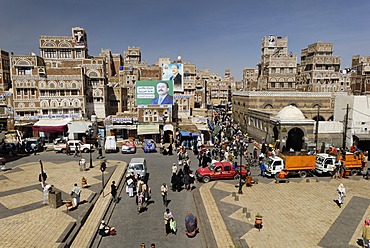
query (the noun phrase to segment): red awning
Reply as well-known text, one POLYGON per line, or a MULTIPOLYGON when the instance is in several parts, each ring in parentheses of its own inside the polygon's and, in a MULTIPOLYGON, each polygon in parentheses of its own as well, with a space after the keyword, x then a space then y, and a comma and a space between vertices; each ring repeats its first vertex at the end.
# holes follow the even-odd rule
POLYGON ((34 130, 33 131, 49 133, 54 132, 67 132, 68 130, 68 123, 71 122, 71 119, 42 119, 35 123, 32 128, 34 130))

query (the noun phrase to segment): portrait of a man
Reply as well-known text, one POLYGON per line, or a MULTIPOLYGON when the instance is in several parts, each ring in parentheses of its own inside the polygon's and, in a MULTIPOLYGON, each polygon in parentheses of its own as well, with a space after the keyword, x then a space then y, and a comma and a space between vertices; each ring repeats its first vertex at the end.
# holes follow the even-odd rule
POLYGON ((169 95, 169 93, 168 93, 170 89, 168 83, 164 81, 159 81, 156 86, 156 90, 158 95, 158 97, 152 100, 151 103, 152 104, 173 104, 173 96, 169 95))
POLYGON ((172 77, 171 75, 170 80, 173 80, 174 82, 174 87, 177 88, 182 88, 182 76, 179 72, 179 65, 175 64, 173 64, 171 68, 172 77))

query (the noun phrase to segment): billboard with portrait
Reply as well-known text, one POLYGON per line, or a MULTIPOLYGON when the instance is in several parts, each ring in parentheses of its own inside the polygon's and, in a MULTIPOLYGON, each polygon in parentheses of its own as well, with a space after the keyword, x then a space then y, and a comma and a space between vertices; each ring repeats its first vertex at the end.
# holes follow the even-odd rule
POLYGON ((173 82, 174 88, 174 92, 182 92, 184 91, 183 78, 183 64, 179 63, 175 63, 173 64, 164 64, 162 67, 162 80, 172 80, 173 82))
POLYGON ((85 31, 82 29, 73 29, 73 34, 75 46, 77 48, 84 48, 86 45, 86 38, 85 31))
POLYGON ((136 106, 143 105, 173 105, 174 101, 173 98, 174 88, 172 80, 145 80, 141 81, 136 81, 136 106))

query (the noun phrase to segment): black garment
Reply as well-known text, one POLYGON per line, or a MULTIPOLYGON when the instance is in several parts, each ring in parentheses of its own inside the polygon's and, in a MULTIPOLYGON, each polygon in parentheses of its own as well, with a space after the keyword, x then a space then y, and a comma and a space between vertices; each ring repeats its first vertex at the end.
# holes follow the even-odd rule
POLYGON ((112 183, 111 186, 111 193, 114 198, 117 194, 117 186, 116 185, 112 183))
POLYGON ((172 146, 172 144, 170 144, 168 148, 168 155, 171 155, 169 156, 173 155, 172 146))
POLYGON ((178 184, 177 180, 177 176, 176 173, 173 173, 171 179, 172 191, 175 191, 177 188, 177 182, 178 184))
POLYGON ((177 175, 177 188, 178 192, 180 192, 182 188, 183 184, 184 177, 184 173, 183 173, 182 169, 180 169, 177 175))
POLYGON ((45 182, 47 178, 47 174, 44 172, 41 173, 43 174, 40 173, 38 178, 39 182, 45 181, 43 182, 45 182))

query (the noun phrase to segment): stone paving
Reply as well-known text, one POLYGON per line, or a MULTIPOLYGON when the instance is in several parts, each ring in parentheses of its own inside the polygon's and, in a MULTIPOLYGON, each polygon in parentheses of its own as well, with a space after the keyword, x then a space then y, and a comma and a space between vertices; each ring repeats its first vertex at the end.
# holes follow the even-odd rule
MULTIPOLYGON (((260 231, 256 228, 252 228, 239 238, 245 240, 249 247, 347 247, 351 246, 358 247, 357 241, 361 238, 361 228, 365 218, 370 214, 369 206, 370 200, 369 182, 365 180, 353 180, 343 179, 317 182, 311 178, 309 183, 304 180, 282 184, 276 184, 272 182, 267 184, 259 183, 250 188, 244 188, 244 194, 240 195, 237 202, 231 193, 238 191, 234 184, 227 181, 216 181, 209 187, 213 195, 218 194, 217 191, 229 193, 221 201, 225 203, 238 206, 238 210, 226 217, 243 222, 247 225, 254 225, 254 218, 257 213, 263 214, 263 227, 260 231), (339 208, 333 200, 337 198, 336 187, 343 182, 348 193, 343 206, 339 208), (241 210, 246 207, 251 218, 248 219, 241 210), (360 207, 354 209, 351 205, 351 201, 356 201, 355 205, 360 207), (340 235, 343 230, 347 235, 340 235)), ((208 217, 218 219, 218 212, 207 211, 208 217)), ((229 244, 222 244, 218 242, 219 247, 230 247, 229 244)), ((225 232, 224 239, 229 240, 229 232, 225 232)), ((218 223, 211 222, 211 225, 219 226, 218 223)), ((218 238, 223 239, 221 231, 218 238)), ((203 198, 204 191, 200 191, 203 198)), ((233 228, 227 225, 228 230, 233 228)), ((219 222, 226 222, 224 219, 219 222)), ((220 202, 217 207, 220 208, 220 202)), ((233 229, 230 234, 233 235, 233 229)))
MULTIPOLYGON (((359 247, 358 241, 361 237, 361 229, 365 218, 370 216, 370 197, 369 182, 359 177, 348 179, 318 180, 318 182, 313 178, 301 180, 293 180, 289 183, 276 184, 272 181, 264 180, 250 188, 243 187, 244 194, 240 195, 236 194, 239 199, 235 199, 235 181, 217 181, 199 185, 199 192, 213 233, 219 247, 225 248, 236 247, 359 247), (336 187, 342 182, 348 190, 344 205, 340 208, 332 201, 337 198, 336 187), (253 227, 256 213, 263 215, 263 227, 260 231, 253 227), (247 208, 247 213, 243 212, 243 208, 247 208)), ((65 205, 55 209, 42 205, 43 196, 41 186, 37 181, 40 165, 36 163, 26 163, 18 166, 12 170, 1 172, 0 177, 0 232, 1 247, 59 247, 59 238, 69 225, 77 220, 85 204, 81 205, 77 210, 67 212, 65 205)), ((56 189, 62 191, 63 200, 70 198, 68 194, 75 182, 80 183, 83 175, 91 187, 83 189, 81 200, 85 201, 101 187, 101 173, 97 164, 90 171, 79 171, 78 165, 73 162, 66 163, 44 163, 44 169, 48 175, 47 183, 54 184, 56 189)), ((96 229, 111 199, 109 193, 111 180, 119 181, 125 170, 126 163, 112 160, 107 162, 107 169, 111 174, 102 194, 99 194, 95 206, 74 241, 71 247, 87 247, 96 233, 96 229)))
MULTIPOLYGON (((60 236, 71 222, 75 222, 84 206, 82 205, 77 210, 71 211, 67 211, 66 207, 62 206, 56 209, 42 205, 43 195, 41 186, 38 182, 38 175, 40 171, 40 163, 29 163, 17 166, 14 170, 9 170, 1 173, 0 184, 0 226, 2 231, 0 233, 1 247, 58 247, 59 243, 57 241, 60 236)), ((94 193, 93 189, 101 186, 101 172, 97 163, 93 165, 96 167, 86 171, 80 171, 76 162, 60 163, 58 164, 46 162, 42 165, 48 176, 46 182, 53 185, 57 190, 61 191, 63 200, 69 199, 69 192, 76 181, 80 186, 83 175, 87 180, 87 184, 93 186, 89 188, 83 188, 81 196, 81 202, 86 201, 90 195, 94 193)), ((121 176, 126 165, 124 162, 116 161, 107 161, 107 170, 116 171, 120 173, 113 174, 112 178, 116 179, 121 176), (118 170, 114 170, 117 166, 118 170)), ((105 197, 106 199, 99 201, 99 208, 95 208, 103 212, 109 197, 105 197)), ((107 184, 106 188, 110 188, 110 184, 107 184)), ((105 189, 103 194, 108 195, 105 189)), ((97 223, 94 223, 95 228, 97 223)))

